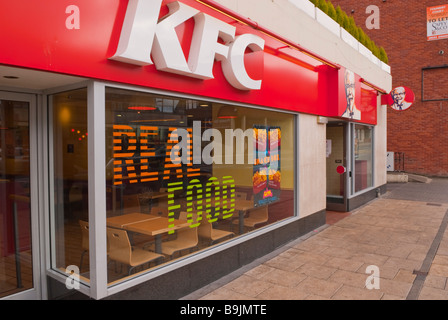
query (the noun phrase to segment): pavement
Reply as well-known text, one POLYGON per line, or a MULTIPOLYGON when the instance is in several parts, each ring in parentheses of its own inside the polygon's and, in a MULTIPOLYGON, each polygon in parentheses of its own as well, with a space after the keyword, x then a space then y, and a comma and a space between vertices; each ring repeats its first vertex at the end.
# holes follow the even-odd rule
POLYGON ((179 300, 448 300, 448 179, 434 178, 428 183, 413 182, 401 183, 390 183, 386 194, 351 212, 343 214, 332 213, 325 225, 287 244, 268 255, 194 292, 179 300))

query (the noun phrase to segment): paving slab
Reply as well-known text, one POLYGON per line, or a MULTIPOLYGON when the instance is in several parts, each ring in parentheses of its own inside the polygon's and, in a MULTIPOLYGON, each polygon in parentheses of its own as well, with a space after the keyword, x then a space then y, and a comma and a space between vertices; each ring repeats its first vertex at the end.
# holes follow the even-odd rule
POLYGON ((249 299, 280 300, 407 300, 448 299, 448 179, 433 178, 429 183, 410 182, 402 184, 392 183, 386 194, 351 212, 338 221, 332 219, 331 223, 280 248, 276 253, 243 268, 183 298, 183 300, 245 300, 249 299), (367 288, 368 281, 373 279, 372 266, 378 271, 379 288, 367 288))

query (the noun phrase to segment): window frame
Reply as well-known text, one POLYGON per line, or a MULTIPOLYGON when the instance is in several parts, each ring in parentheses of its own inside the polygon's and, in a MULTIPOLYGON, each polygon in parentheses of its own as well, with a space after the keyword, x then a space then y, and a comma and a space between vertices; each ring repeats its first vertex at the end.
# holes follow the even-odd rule
MULTIPOLYGON (((107 281, 107 264, 106 208, 106 87, 115 88, 174 97, 175 98, 205 100, 209 102, 221 103, 254 109, 272 111, 293 115, 293 152, 296 157, 299 151, 298 138, 298 113, 235 102, 172 92, 148 88, 143 88, 130 85, 92 80, 74 85, 50 90, 45 93, 49 118, 48 135, 48 156, 49 170, 48 181, 49 203, 48 208, 50 212, 47 222, 48 229, 47 236, 47 247, 52 256, 54 253, 51 246, 50 239, 54 239, 54 231, 51 226, 54 215, 54 208, 50 205, 54 199, 52 197, 53 184, 52 180, 53 174, 52 170, 53 160, 52 130, 53 126, 51 115, 52 107, 49 99, 49 95, 69 90, 87 87, 88 153, 88 166, 89 174, 88 185, 89 207, 90 245, 90 284, 81 283, 80 291, 85 294, 95 299, 101 299, 143 283, 207 257, 289 224, 300 219, 298 201, 299 191, 298 170, 299 166, 298 159, 292 162, 294 173, 294 214, 290 217, 223 243, 209 248, 178 260, 166 265, 152 269, 140 275, 109 285, 107 281)), ((47 275, 52 277, 64 284, 68 276, 52 268, 50 256, 47 260, 47 275)))
POLYGON ((350 198, 354 197, 369 191, 375 189, 375 157, 375 126, 362 123, 350 123, 349 138, 348 136, 350 149, 349 154, 349 161, 351 168, 350 172, 351 172, 348 183, 350 191, 350 198), (371 147, 372 159, 371 171, 372 177, 372 184, 366 188, 355 192, 356 173, 355 170, 355 129, 356 125, 367 127, 371 129, 372 139, 371 147))
MULTIPOLYGON (((62 92, 86 88, 88 93, 91 81, 81 81, 75 84, 48 89, 42 92, 42 98, 43 112, 47 115, 42 118, 46 120, 42 122, 44 124, 42 128, 43 134, 47 139, 43 138, 42 151, 42 163, 47 164, 42 170, 43 177, 45 177, 43 184, 45 185, 44 191, 47 195, 43 204, 44 212, 50 213, 43 216, 44 234, 42 241, 46 253, 44 259, 45 274, 50 277, 60 282, 65 283, 68 275, 54 268, 55 255, 54 246, 55 233, 54 230, 54 214, 55 216, 54 203, 54 177, 54 156, 53 133, 53 106, 50 100, 51 96, 62 92)), ((91 285, 92 281, 90 278, 90 284, 82 281, 78 290, 84 294, 91 296, 91 285)))

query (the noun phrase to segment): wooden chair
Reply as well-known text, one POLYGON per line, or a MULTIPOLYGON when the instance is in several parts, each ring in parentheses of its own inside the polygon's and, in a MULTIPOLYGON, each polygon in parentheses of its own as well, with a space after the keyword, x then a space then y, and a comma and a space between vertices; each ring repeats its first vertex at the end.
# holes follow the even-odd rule
MULTIPOLYGON (((162 244, 162 253, 172 258, 174 254, 188 249, 192 250, 197 248, 199 240, 198 235, 198 228, 185 227, 176 231, 176 235, 175 239, 171 240, 164 241, 162 244)), ((187 220, 186 218, 181 220, 187 220)), ((152 244, 151 247, 155 247, 152 244)))
MULTIPOLYGON (((212 224, 204 216, 200 223, 201 224, 197 227, 198 231, 198 237, 209 240, 211 245, 218 241, 228 237, 233 237, 235 233, 231 232, 213 228, 212 224)), ((186 212, 181 212, 179 219, 184 220, 188 220, 187 215, 189 214, 186 212)), ((197 214, 193 213, 192 219, 196 222, 197 220, 197 214)))
POLYGON ((81 255, 80 266, 79 265, 80 273, 82 268, 84 255, 89 252, 89 227, 88 222, 81 220, 79 220, 79 222, 81 229, 81 233, 82 237, 81 246, 82 250, 83 250, 81 255))
POLYGON ((128 213, 141 212, 140 202, 139 195, 137 194, 132 194, 130 195, 123 195, 123 200, 122 198, 123 204, 123 213, 128 213))
POLYGON ((132 247, 130 243, 128 235, 126 230, 121 229, 107 228, 107 237, 109 244, 109 259, 125 264, 129 266, 128 274, 130 274, 134 268, 153 261, 164 258, 162 255, 139 248, 132 247))
POLYGON ((169 213, 168 207, 164 206, 152 206, 150 210, 150 214, 152 215, 159 216, 168 217, 168 213, 169 213))
MULTIPOLYGON (((256 208, 249 211, 248 215, 249 216, 244 218, 244 225, 245 227, 254 228, 258 225, 267 222, 269 217, 268 214, 268 206, 261 206, 263 207, 256 208)), ((233 224, 239 224, 239 220, 235 219, 234 221, 233 219, 233 224)))
POLYGON ((153 215, 159 216, 168 217, 168 213, 169 213, 168 207, 156 206, 152 206, 151 209, 150 214, 153 215))

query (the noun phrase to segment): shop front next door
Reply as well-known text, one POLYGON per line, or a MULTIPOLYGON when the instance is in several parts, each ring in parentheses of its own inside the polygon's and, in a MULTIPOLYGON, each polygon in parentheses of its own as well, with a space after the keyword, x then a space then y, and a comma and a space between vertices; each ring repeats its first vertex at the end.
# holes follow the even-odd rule
POLYGON ((0 243, 0 299, 40 299, 38 237, 37 209, 36 148, 36 99, 34 95, 10 93, 0 91, 0 243))
POLYGON ((346 205, 347 200, 346 193, 346 177, 347 173, 345 169, 347 168, 346 149, 346 138, 347 124, 344 122, 330 122, 327 126, 327 132, 326 136, 327 142, 327 156, 326 160, 327 178, 327 210, 338 211, 346 211, 347 206, 346 205))

